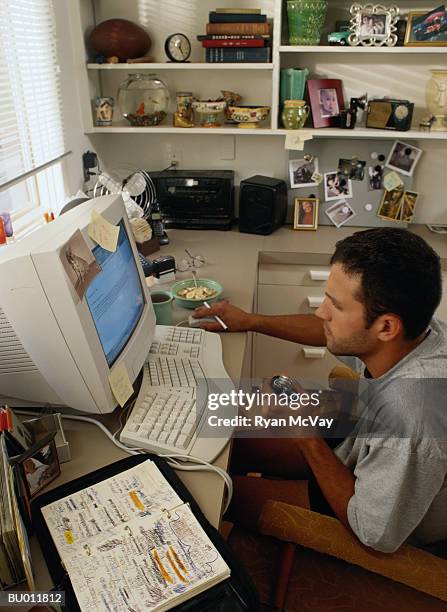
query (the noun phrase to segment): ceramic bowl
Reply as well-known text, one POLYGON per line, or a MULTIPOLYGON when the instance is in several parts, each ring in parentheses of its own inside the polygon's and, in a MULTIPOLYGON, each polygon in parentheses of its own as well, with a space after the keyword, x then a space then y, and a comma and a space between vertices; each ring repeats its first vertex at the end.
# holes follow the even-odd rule
POLYGON ((171 288, 171 292, 174 299, 178 305, 188 309, 193 309, 203 305, 204 300, 211 303, 219 299, 223 291, 223 287, 216 281, 209 279, 199 278, 197 281, 198 286, 204 286, 214 290, 216 293, 210 297, 205 299, 189 299, 179 296, 178 292, 185 288, 194 287, 194 279, 188 279, 175 282, 171 288))
POLYGON ((192 102, 192 106, 194 110, 199 113, 206 114, 212 114, 216 113, 217 114, 223 111, 226 107, 226 100, 214 100, 216 101, 208 100, 209 101, 201 100, 196 100, 192 102))
POLYGON ((240 124, 240 128, 245 124, 255 124, 249 127, 256 127, 256 124, 266 119, 269 115, 270 111, 270 107, 266 106, 229 106, 228 109, 230 119, 240 124))

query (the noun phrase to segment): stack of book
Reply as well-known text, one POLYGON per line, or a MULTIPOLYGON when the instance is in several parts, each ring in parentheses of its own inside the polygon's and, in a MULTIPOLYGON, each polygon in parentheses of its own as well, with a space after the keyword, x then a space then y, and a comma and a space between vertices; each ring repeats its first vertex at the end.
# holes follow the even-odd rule
POLYGON ((210 63, 231 62, 242 63, 246 62, 261 63, 270 61, 270 26, 265 15, 261 13, 261 9, 237 8, 219 8, 209 14, 209 22, 207 26, 207 35, 196 36, 206 51, 205 61, 210 63))

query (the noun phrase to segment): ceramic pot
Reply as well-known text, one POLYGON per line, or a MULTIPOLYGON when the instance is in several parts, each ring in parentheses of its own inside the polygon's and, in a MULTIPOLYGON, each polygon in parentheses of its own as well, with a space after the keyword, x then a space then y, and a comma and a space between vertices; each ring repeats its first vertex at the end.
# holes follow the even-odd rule
POLYGON ((228 109, 231 120, 239 124, 239 128, 257 128, 259 123, 267 118, 270 112, 270 107, 266 106, 229 106, 228 109))
POLYGON ((128 75, 127 80, 120 84, 118 91, 118 104, 123 115, 133 126, 141 127, 158 125, 166 117, 170 99, 169 91, 167 85, 156 74, 147 74, 137 73, 128 75))
POLYGON ((213 127, 220 127, 220 123, 218 121, 218 116, 226 109, 226 102, 221 100, 196 100, 191 103, 195 114, 199 115, 199 121, 202 127, 212 128, 213 127))
POLYGON ((174 115, 174 127, 194 127, 193 116, 193 107, 192 109, 193 96, 192 92, 176 92, 176 111, 174 115))
POLYGON ((304 100, 284 100, 284 107, 282 113, 282 120, 283 126, 287 129, 298 129, 303 128, 309 114, 309 108, 304 100))
POLYGON ((328 4, 327 0, 287 0, 287 10, 289 34, 289 45, 319 45, 325 21, 328 4))
POLYGON ((426 104, 434 119, 430 130, 439 131, 447 131, 447 70, 431 70, 432 78, 428 81, 426 91, 426 104))

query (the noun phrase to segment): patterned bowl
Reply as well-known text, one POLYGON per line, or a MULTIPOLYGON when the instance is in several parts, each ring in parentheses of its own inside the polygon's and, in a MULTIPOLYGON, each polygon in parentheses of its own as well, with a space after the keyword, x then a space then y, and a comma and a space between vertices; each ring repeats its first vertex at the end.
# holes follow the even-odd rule
POLYGON ((195 113, 199 115, 199 121, 202 127, 219 127, 220 125, 217 121, 219 114, 223 112, 227 105, 225 100, 195 100, 191 103, 195 113))
POLYGON ((254 128, 258 127, 258 123, 266 119, 269 115, 270 111, 270 107, 266 106, 229 106, 228 109, 230 119, 238 123, 240 128, 254 128))

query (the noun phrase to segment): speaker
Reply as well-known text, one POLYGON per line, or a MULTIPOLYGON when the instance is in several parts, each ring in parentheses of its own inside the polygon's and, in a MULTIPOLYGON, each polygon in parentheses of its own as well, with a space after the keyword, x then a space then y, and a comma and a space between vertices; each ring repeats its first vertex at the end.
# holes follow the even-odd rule
POLYGON ((239 232, 266 235, 270 234, 284 223, 287 209, 287 186, 285 181, 259 175, 240 181, 239 200, 239 232))

